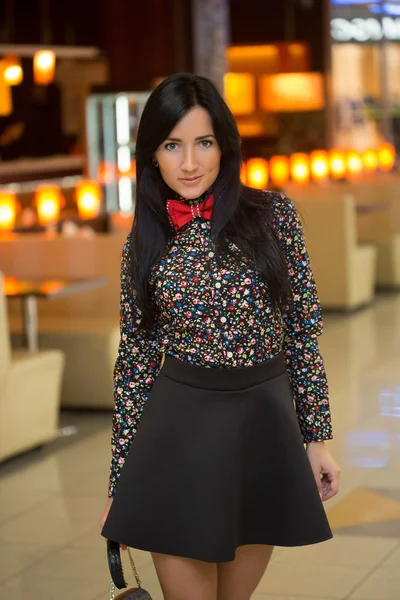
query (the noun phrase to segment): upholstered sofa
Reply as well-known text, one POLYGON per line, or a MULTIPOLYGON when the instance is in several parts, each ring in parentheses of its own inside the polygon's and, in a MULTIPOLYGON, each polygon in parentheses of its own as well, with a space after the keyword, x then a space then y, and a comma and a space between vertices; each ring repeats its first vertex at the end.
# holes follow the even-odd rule
POLYGON ((55 439, 57 435, 57 431, 62 377, 64 362, 64 355, 59 349, 43 350, 33 353, 21 350, 12 352, 11 348, 5 295, 3 291, 3 279, 0 273, 0 460, 4 460, 22 452, 44 444, 55 439))

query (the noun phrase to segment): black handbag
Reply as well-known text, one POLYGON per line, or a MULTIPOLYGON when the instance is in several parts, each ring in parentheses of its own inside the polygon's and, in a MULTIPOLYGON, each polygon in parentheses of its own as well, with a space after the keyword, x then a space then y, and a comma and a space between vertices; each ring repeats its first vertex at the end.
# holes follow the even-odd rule
POLYGON ((107 557, 111 576, 110 591, 110 600, 152 600, 150 594, 141 587, 141 583, 132 554, 129 548, 127 549, 130 561, 137 585, 137 587, 129 589, 115 597, 115 592, 116 588, 120 589, 127 588, 128 585, 125 580, 120 552, 120 547, 119 543, 107 540, 107 557))

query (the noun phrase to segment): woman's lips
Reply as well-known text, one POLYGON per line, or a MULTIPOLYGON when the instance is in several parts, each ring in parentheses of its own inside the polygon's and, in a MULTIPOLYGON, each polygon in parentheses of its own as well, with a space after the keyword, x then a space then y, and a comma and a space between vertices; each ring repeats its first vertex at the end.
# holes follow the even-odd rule
POLYGON ((178 181, 180 181, 184 183, 186 185, 194 185, 198 183, 201 180, 202 176, 197 176, 199 177, 191 178, 183 178, 178 181))

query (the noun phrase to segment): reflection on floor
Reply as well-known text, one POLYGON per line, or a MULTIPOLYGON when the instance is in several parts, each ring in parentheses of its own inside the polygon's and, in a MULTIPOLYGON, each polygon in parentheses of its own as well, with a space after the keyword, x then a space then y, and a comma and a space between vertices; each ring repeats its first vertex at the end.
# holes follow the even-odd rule
MULTIPOLYGON (((326 506, 335 535, 334 539, 319 546, 276 550, 270 567, 254 596, 255 600, 327 600, 331 599, 400 600, 400 296, 380 297, 374 306, 349 317, 327 316, 325 333, 321 341, 330 383, 336 439, 329 446, 343 468, 341 494, 326 506)), ((106 498, 110 445, 110 414, 63 414, 62 434, 54 445, 9 462, 0 467, 0 596, 12 600, 108 600, 108 575, 103 541, 99 534, 98 522, 106 498)), ((149 555, 143 552, 135 552, 143 583, 152 593, 154 600, 161 600, 162 596, 149 555)))

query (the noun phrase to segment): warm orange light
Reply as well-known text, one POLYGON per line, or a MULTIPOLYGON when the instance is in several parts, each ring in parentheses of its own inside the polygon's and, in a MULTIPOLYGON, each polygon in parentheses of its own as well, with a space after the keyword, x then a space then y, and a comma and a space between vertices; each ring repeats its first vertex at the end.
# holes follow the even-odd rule
POLYGON ((331 178, 336 180, 343 179, 346 173, 346 163, 345 156, 343 152, 339 150, 331 150, 329 153, 329 162, 330 172, 331 178))
POLYGON ((346 159, 347 175, 352 178, 358 177, 363 171, 363 163, 361 155, 357 152, 351 151, 347 153, 346 159))
POLYGON ((34 80, 37 85, 48 85, 52 82, 54 78, 55 66, 55 55, 54 51, 50 50, 44 50, 38 51, 34 54, 34 80))
POLYGON ((307 45, 303 43, 288 43, 287 49, 286 64, 282 64, 282 67, 287 67, 281 69, 281 72, 297 73, 298 72, 305 72, 309 71, 309 54, 307 45))
POLYGON ((18 85, 22 82, 23 78, 23 72, 20 59, 16 57, 7 57, 2 61, 4 68, 4 79, 7 85, 13 86, 18 85))
POLYGON ((259 158, 252 158, 247 161, 247 177, 248 185, 251 187, 264 190, 268 184, 268 163, 265 159, 259 158))
POLYGON ((304 44, 296 43, 290 43, 288 49, 289 53, 295 56, 303 56, 306 50, 304 44))
POLYGON ((323 76, 319 73, 283 73, 275 75, 265 75, 260 77, 260 105, 263 110, 269 112, 293 112, 322 110, 324 107, 324 93, 323 76))
POLYGON ((11 231, 14 229, 15 225, 17 209, 17 201, 15 193, 12 191, 3 190, 5 191, 0 191, 0 230, 5 231, 11 231))
POLYGON ((376 151, 374 150, 368 150, 363 153, 362 158, 364 168, 365 172, 370 173, 371 173, 375 172, 378 167, 378 155, 376 151))
POLYGON ((226 73, 224 77, 224 90, 226 101, 231 110, 234 115, 249 115, 253 113, 256 107, 255 86, 255 77, 248 73, 226 73))
POLYGON ((259 137, 265 133, 265 127, 263 123, 259 119, 252 117, 247 117, 239 119, 237 124, 240 135, 242 138, 247 137, 259 137))
POLYGON ((250 73, 254 75, 262 75, 278 73, 292 73, 296 72, 304 73, 310 71, 309 47, 307 43, 303 42, 281 42, 273 44, 230 46, 226 52, 228 71, 236 73, 250 73))
POLYGON ((123 176, 132 178, 132 179, 136 177, 136 162, 133 158, 128 166, 127 164, 127 169, 122 171, 121 169, 118 169, 118 172, 119 176, 123 176))
POLYGON ((279 54, 279 47, 276 45, 269 44, 267 45, 252 45, 236 46, 232 46, 227 49, 227 54, 230 59, 242 59, 244 58, 252 60, 258 60, 262 58, 276 58, 279 54))
POLYGON ((48 185, 44 184, 37 187, 35 194, 35 200, 40 224, 44 226, 55 224, 59 221, 61 204, 63 204, 63 198, 59 188, 54 185, 48 185))
POLYGON ((12 96, 10 86, 6 82, 4 74, 5 72, 5 68, 4 61, 0 61, 0 116, 9 116, 12 112, 12 96))
POLYGON ((241 168, 240 171, 240 179, 242 183, 242 184, 246 185, 247 183, 247 166, 245 162, 242 162, 241 168))
POLYGON ((110 163, 104 161, 100 163, 97 172, 97 178, 100 183, 104 185, 107 185, 114 181, 116 174, 116 168, 114 164, 110 163))
POLYGON ((102 196, 99 184, 95 181, 87 180, 83 180, 76 186, 76 198, 80 219, 92 219, 98 216, 100 209, 102 196))
POLYGON ((303 153, 296 153, 290 156, 290 165, 291 177, 294 182, 301 184, 307 183, 310 178, 310 169, 309 158, 307 154, 303 153))
POLYGON ((326 180, 329 176, 329 166, 328 155, 326 151, 320 150, 316 150, 310 154, 311 173, 313 181, 322 181, 326 180))
POLYGON ((395 160, 395 149, 391 144, 387 143, 383 143, 379 146, 378 153, 379 168, 384 171, 389 171, 393 168, 395 160))
POLYGON ((8 296, 13 296, 18 295, 21 291, 21 285, 19 281, 18 281, 14 278, 10 276, 7 276, 7 277, 3 279, 3 289, 7 297, 8 296))
POLYGON ((288 157, 278 155, 271 158, 269 163, 270 171, 270 178, 274 185, 278 187, 282 187, 286 184, 289 179, 290 171, 289 165, 289 161, 288 157))

